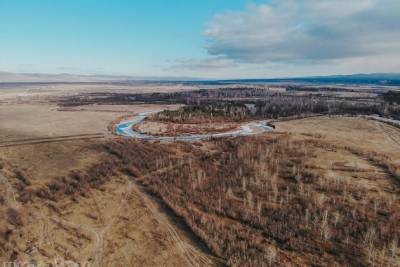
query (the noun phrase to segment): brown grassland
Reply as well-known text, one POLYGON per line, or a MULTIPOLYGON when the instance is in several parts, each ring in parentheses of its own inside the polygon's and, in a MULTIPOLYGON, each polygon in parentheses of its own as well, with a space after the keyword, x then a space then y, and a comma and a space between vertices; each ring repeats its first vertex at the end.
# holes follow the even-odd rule
POLYGON ((384 265, 397 265, 397 248, 400 231, 398 216, 399 204, 398 189, 399 177, 398 166, 394 165, 387 156, 353 147, 335 145, 325 142, 319 135, 295 135, 284 133, 276 133, 268 136, 211 142, 210 146, 216 151, 211 154, 198 151, 193 153, 194 157, 187 158, 178 166, 151 178, 139 179, 151 192, 159 196, 178 214, 183 217, 197 235, 201 237, 215 253, 225 259, 229 265, 238 266, 286 265, 324 265, 345 264, 353 266, 384 265))
MULTIPOLYGON (((5 118, 0 125, 0 262, 52 262, 56 259, 88 262, 95 266, 334 266, 398 266, 400 262, 400 129, 384 123, 355 117, 325 116, 275 122, 276 131, 252 137, 228 138, 196 142, 162 142, 138 141, 111 135, 106 128, 113 120, 139 112, 165 108, 168 103, 147 105, 143 103, 129 106, 114 105, 115 96, 101 104, 80 105, 81 101, 95 101, 88 95, 70 102, 77 105, 57 106, 51 101, 60 99, 46 90, 32 98, 20 96, 5 101, 0 108, 0 114, 5 118), (38 114, 44 115, 45 121, 38 114)), ((236 121, 197 126, 190 117, 185 123, 177 120, 172 127, 169 120, 151 120, 140 126, 143 131, 161 134, 198 133, 223 130, 237 126, 236 121)), ((152 97, 156 103, 161 96, 142 94, 142 98, 152 97)), ((123 103, 129 102, 132 92, 128 91, 123 103)), ((235 95, 242 92, 227 90, 221 97, 228 93, 235 95)), ((209 110, 205 110, 207 117, 199 117, 210 121, 209 110)), ((264 92, 256 91, 258 97, 264 97, 264 92)), ((233 116, 241 115, 234 108, 233 116)))
POLYGON ((205 247, 200 247, 187 230, 175 229, 175 221, 161 211, 166 208, 145 199, 142 192, 133 184, 129 175, 154 172, 159 166, 154 157, 169 158, 170 151, 168 147, 121 140, 108 142, 78 141, 68 142, 64 145, 56 144, 26 145, 22 151, 20 147, 3 148, 0 175, 2 185, 0 237, 0 261, 41 262, 53 263, 57 259, 71 260, 75 262, 88 262, 94 266, 115 266, 115 264, 135 266, 158 266, 166 264, 172 266, 187 266, 199 262, 209 264, 213 262, 205 247), (68 160, 78 153, 73 147, 79 147, 87 159, 85 164, 68 160), (53 162, 53 164, 33 165, 29 168, 15 167, 15 163, 25 162, 27 166, 32 162, 53 162), (64 158, 64 163, 48 155, 54 153, 64 158))
POLYGON ((30 155, 27 147, 18 154, 14 148, 3 148, 4 156, 2 163, 3 185, 1 243, 3 259, 48 260, 60 255, 65 258, 79 261, 88 260, 108 267, 117 260, 126 264, 161 264, 185 266, 189 264, 214 265, 222 262, 234 266, 348 265, 352 266, 395 265, 399 263, 398 238, 400 234, 399 212, 400 208, 399 187, 399 129, 378 122, 355 118, 331 118, 323 117, 277 123, 277 131, 262 136, 212 140, 199 143, 154 143, 117 139, 77 144, 87 161, 73 160, 55 176, 55 170, 62 166, 62 161, 48 160, 55 165, 32 165, 30 169, 18 168, 9 163, 10 158, 19 162, 50 158, 51 150, 60 157, 71 158, 70 153, 77 155, 72 142, 69 146, 71 150, 52 144, 29 146, 43 152, 30 155), (167 205, 160 213, 169 215, 160 221, 147 209, 141 193, 147 192, 159 203, 167 205), (187 226, 201 241, 184 231, 177 236, 183 236, 183 241, 174 235, 165 220, 169 220, 174 230, 180 222, 187 226), (345 133, 338 134, 345 129, 351 136, 345 133), (49 170, 47 177, 42 170, 49 170), (171 221, 172 213, 177 217, 171 221))

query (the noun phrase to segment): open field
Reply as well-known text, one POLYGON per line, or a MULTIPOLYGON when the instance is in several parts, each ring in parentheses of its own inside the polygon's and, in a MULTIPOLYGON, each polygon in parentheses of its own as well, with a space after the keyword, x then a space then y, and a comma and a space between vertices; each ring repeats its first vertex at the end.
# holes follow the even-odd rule
POLYGON ((37 138, 96 134, 110 135, 111 133, 108 128, 113 120, 123 116, 130 115, 145 111, 155 111, 174 107, 163 105, 152 105, 122 106, 104 106, 88 107, 85 109, 77 109, 59 110, 58 106, 49 104, 13 104, 4 104, 0 105, 0 112, 2 122, 0 126, 0 141, 6 141, 31 138, 37 138))
MULTIPOLYGON (((385 123, 358 117, 346 117, 339 114, 305 114, 320 116, 302 119, 271 118, 262 113, 253 113, 252 97, 269 99, 271 92, 238 89, 222 91, 216 99, 229 97, 217 103, 208 95, 198 104, 189 88, 147 85, 136 92, 134 86, 115 94, 115 86, 100 85, 71 86, 71 91, 41 85, 22 96, 23 89, 7 89, 0 106, 0 261, 51 262, 58 258, 78 262, 88 262, 94 266, 152 266, 319 266, 334 265, 361 266, 398 266, 400 257, 399 245, 400 175, 400 129, 385 123), (148 111, 161 111, 166 109, 179 110, 159 113, 137 126, 140 131, 158 135, 217 132, 235 128, 243 122, 259 119, 274 119, 275 131, 252 137, 226 138, 194 142, 149 142, 118 137, 112 133, 112 124, 124 117, 148 111), (126 99, 126 94, 139 96, 140 101, 126 99), (94 93, 95 98, 87 97, 87 92, 94 93), (182 108, 187 100, 190 108, 182 108), (159 91, 167 94, 152 94, 159 91)), ((307 96, 273 95, 283 108, 277 114, 291 115, 307 96), (297 105, 286 106, 293 98, 297 105)), ((352 91, 348 97, 357 104, 370 102, 373 97, 352 91)), ((266 110, 273 101, 257 101, 259 110, 266 110)), ((365 113, 352 104, 351 111, 365 113)), ((380 100, 379 108, 387 104, 380 100)))
POLYGON ((162 110, 177 107, 172 106, 148 104, 136 105, 98 105, 64 109, 54 103, 54 99, 92 90, 128 90, 136 92, 152 90, 158 91, 181 90, 176 86, 143 86, 138 89, 134 86, 87 85, 57 85, 31 85, 26 87, 2 86, 0 96, 0 172, 2 197, 1 202, 1 247, 0 260, 5 261, 53 262, 57 259, 73 260, 77 262, 87 261, 95 266, 114 266, 117 261, 120 265, 153 266, 158 265, 187 266, 197 261, 202 262, 207 257, 207 253, 197 249, 198 244, 192 244, 192 237, 175 226, 171 218, 158 210, 158 203, 143 199, 143 193, 123 174, 109 177, 101 183, 101 188, 92 185, 81 189, 78 194, 72 197, 65 194, 59 194, 56 199, 50 200, 32 196, 50 185, 61 177, 67 176, 73 171, 83 171, 107 159, 108 153, 96 148, 114 136, 109 128, 116 119, 141 112, 162 110))
POLYGON ((312 134, 319 134, 324 136, 330 144, 341 144, 347 146, 356 146, 367 151, 374 151, 388 156, 393 160, 399 164, 400 148, 398 143, 400 138, 400 130, 390 125, 371 120, 361 119, 363 118, 329 117, 319 117, 315 118, 287 121, 276 123, 279 131, 295 133, 312 134))
POLYGON ((38 138, 79 135, 92 134, 98 134, 111 135, 108 127, 112 121, 119 117, 134 114, 145 111, 160 111, 169 108, 165 105, 149 105, 145 104, 141 105, 97 105, 73 108, 62 108, 55 103, 61 98, 68 97, 78 94, 93 92, 128 92, 132 93, 145 92, 162 92, 188 90, 188 87, 184 87, 177 85, 148 85, 144 84, 140 85, 136 84, 93 84, 87 83, 79 84, 41 84, 29 83, 25 85, 17 84, 0 84, 0 142, 5 141, 32 138, 38 138))

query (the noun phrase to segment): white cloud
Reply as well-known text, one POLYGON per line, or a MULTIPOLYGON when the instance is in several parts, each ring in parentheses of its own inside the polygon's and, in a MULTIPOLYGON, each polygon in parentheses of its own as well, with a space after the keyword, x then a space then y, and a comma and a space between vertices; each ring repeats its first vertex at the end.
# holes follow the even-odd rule
POLYGON ((236 65, 232 60, 221 58, 215 57, 211 57, 213 58, 199 59, 192 59, 194 58, 186 59, 180 59, 175 61, 173 65, 165 69, 168 70, 183 70, 181 69, 192 71, 214 70, 219 69, 223 69, 233 67, 236 65))
POLYGON ((206 49, 210 55, 240 63, 252 63, 263 64, 272 62, 307 66, 311 63, 326 64, 334 61, 340 65, 353 65, 348 60, 359 59, 354 62, 366 62, 362 58, 373 60, 392 57, 394 55, 400 56, 400 0, 395 0, 274 0, 269 3, 256 5, 251 3, 244 11, 230 11, 217 15, 209 25, 205 32, 207 39, 206 49))

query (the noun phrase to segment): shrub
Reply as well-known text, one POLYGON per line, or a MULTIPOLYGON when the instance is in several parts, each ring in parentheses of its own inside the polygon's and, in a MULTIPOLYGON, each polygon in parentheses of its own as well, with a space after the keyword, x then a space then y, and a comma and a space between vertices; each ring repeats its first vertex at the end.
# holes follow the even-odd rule
POLYGON ((8 222, 13 225, 16 226, 22 226, 23 223, 22 220, 21 216, 17 210, 13 208, 8 208, 6 212, 8 222))

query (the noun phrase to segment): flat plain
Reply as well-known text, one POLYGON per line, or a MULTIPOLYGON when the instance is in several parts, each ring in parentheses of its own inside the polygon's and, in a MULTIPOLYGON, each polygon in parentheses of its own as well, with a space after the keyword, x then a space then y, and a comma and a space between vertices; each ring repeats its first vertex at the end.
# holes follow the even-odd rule
MULTIPOLYGON (((300 117, 292 116, 290 109, 279 111, 288 115, 279 118, 264 116, 265 107, 258 102, 271 97, 283 102, 293 95, 302 101, 309 96, 303 91, 282 95, 264 85, 254 89, 234 85, 223 97, 235 94, 235 102, 212 102, 218 97, 218 88, 205 87, 214 98, 193 96, 201 86, 181 84, 58 84, 1 85, 0 90, 0 244, 2 261, 49 262, 60 259, 91 263, 95 266, 160 266, 303 266, 346 265, 355 266, 384 265, 395 266, 399 264, 398 238, 399 230, 400 129, 392 125, 354 115, 315 113, 300 117), (136 127, 141 131, 156 135, 174 135, 229 131, 248 121, 264 119, 274 125, 275 131, 251 137, 214 139, 197 142, 158 142, 142 141, 116 136, 113 129, 118 122, 148 111, 157 114, 136 127), (261 107, 259 112, 252 112, 253 105, 261 107)), ((358 101, 375 97, 374 92, 344 92, 341 101, 358 101)))

